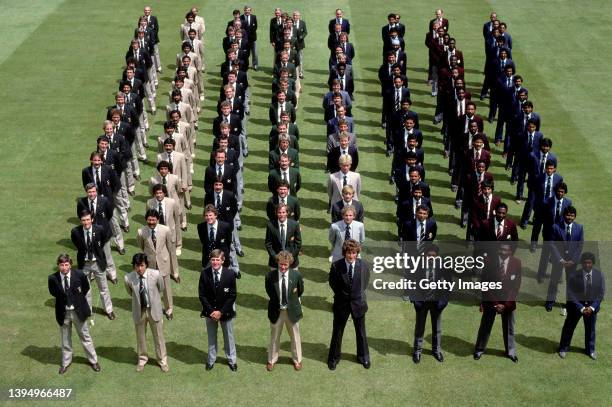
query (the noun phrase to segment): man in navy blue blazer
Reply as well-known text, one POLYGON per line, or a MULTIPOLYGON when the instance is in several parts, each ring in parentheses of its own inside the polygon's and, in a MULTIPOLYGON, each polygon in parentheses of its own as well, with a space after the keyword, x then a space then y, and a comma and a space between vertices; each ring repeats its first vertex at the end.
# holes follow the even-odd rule
MULTIPOLYGON (((550 243, 552 238, 553 226, 556 225, 562 226, 564 222, 563 214, 566 208, 572 205, 572 200, 566 197, 568 189, 566 183, 562 182, 555 187, 555 196, 552 198, 543 206, 540 218, 542 222, 542 227, 543 243, 538 270, 537 278, 539 283, 546 277, 546 273, 551 254, 550 243)), ((532 243, 530 249, 533 254, 537 246, 537 242, 533 243, 534 237, 532 230, 532 243)), ((534 222, 534 231, 536 226, 534 222)))
POLYGON ((604 297, 605 291, 605 280, 602 271, 593 267, 596 259, 594 253, 586 252, 581 255, 580 261, 583 267, 576 272, 568 279, 567 290, 567 316, 562 330, 558 353, 563 360, 569 350, 573 334, 577 324, 581 318, 583 318, 585 330, 585 351, 593 361, 597 358, 595 350, 596 332, 596 324, 597 314, 600 309, 600 304, 604 297))
POLYGON ((553 196, 553 192, 556 185, 563 181, 563 177, 556 172, 557 167, 556 160, 551 160, 547 153, 539 156, 537 163, 532 158, 532 169, 529 175, 528 184, 529 191, 527 199, 525 203, 520 225, 522 229, 526 229, 532 210, 537 209, 553 196), (542 157, 545 158, 544 166, 544 171, 540 173, 542 167, 541 164, 542 157))
POLYGON ((429 217, 429 207, 422 204, 416 208, 415 218, 405 222, 401 237, 404 242, 415 242, 404 247, 406 252, 414 252, 414 247, 419 254, 425 249, 427 242, 432 242, 435 240, 437 233, 437 224, 434 217, 429 217))
POLYGON ((584 237, 583 226, 575 222, 577 211, 573 206, 568 206, 563 213, 564 222, 560 225, 554 225, 551 240, 551 257, 552 269, 545 307, 548 312, 552 311, 552 308, 556 300, 558 284, 562 281, 562 270, 565 270, 566 281, 568 281, 575 271, 581 257, 584 241, 584 237))
POLYGON ((328 25, 328 29, 330 34, 334 32, 334 29, 337 23, 341 26, 341 31, 350 34, 350 24, 349 20, 343 17, 343 11, 340 9, 336 9, 335 14, 336 18, 330 20, 328 25))

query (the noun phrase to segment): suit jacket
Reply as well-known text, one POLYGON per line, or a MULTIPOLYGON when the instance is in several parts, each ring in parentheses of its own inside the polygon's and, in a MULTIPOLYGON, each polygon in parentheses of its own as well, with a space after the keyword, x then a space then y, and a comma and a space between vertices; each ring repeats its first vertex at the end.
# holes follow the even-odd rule
POLYGON ((334 301, 332 307, 334 314, 344 315, 349 314, 354 318, 359 318, 364 316, 368 309, 366 294, 366 289, 369 283, 370 274, 368 266, 363 259, 356 258, 353 273, 353 281, 352 285, 349 283, 348 270, 345 259, 343 258, 331 264, 329 276, 329 284, 334 294, 334 301))
MULTIPOLYGON (((302 276, 297 270, 289 269, 287 272, 287 314, 292 323, 298 322, 302 317, 301 299, 304 289, 304 285, 302 276)), ((266 275, 265 282, 265 289, 269 298, 268 305, 268 318, 272 324, 276 323, 280 315, 281 289, 279 282, 279 271, 275 270, 270 272, 266 275)))
MULTIPOLYGON (((242 120, 244 119, 244 102, 242 96, 238 95, 233 98, 231 114, 238 116, 239 119, 242 120)), ((221 116, 221 103, 226 101, 225 94, 218 100, 217 107, 217 113, 221 116)))
MULTIPOLYGON (((342 199, 341 191, 342 191, 344 180, 344 174, 340 171, 329 174, 327 185, 327 191, 329 199, 329 205, 342 199)), ((361 178, 359 173, 350 171, 346 173, 347 181, 347 185, 351 185, 355 190, 353 199, 358 200, 361 190, 361 178)))
POLYGON ((571 223, 571 235, 569 240, 567 239, 566 232, 566 225, 564 221, 561 225, 557 224, 553 225, 551 240, 553 241, 551 248, 551 261, 553 264, 558 263, 562 260, 569 260, 573 261, 575 265, 579 264, 584 244, 584 235, 583 226, 575 222, 571 223))
MULTIPOLYGON (((338 117, 334 117, 327 122, 327 134, 328 136, 339 131, 339 123, 340 119, 338 117)), ((352 117, 346 116, 345 115, 344 119, 348 124, 348 130, 346 130, 350 133, 354 133, 354 122, 352 117)))
MULTIPOLYGON (((333 104, 333 93, 332 91, 325 93, 322 104, 323 109, 327 109, 327 107, 333 104)), ((351 108, 352 104, 352 102, 350 98, 350 96, 347 91, 341 90, 338 92, 340 93, 342 97, 342 101, 345 107, 350 108, 351 108)))
MULTIPOLYGON (((342 216, 341 212, 344 207, 344 200, 342 199, 333 204, 331 208, 331 219, 332 223, 334 223, 342 220, 342 216)), ((364 219, 364 209, 362 204, 357 200, 353 199, 351 204, 355 209, 355 216, 354 220, 358 221, 363 223, 364 219)))
MULTIPOLYGON (((338 161, 341 155, 341 146, 336 146, 329 151, 327 155, 327 169, 330 173, 334 173, 340 171, 338 161)), ((357 147, 349 144, 347 148, 347 154, 351 156, 352 160, 350 171, 356 172, 359 161, 359 155, 357 147)))
MULTIPOLYGON (((146 289, 151 315, 154 321, 158 322, 162 320, 163 316, 163 311, 161 297, 164 290, 164 283, 163 278, 159 271, 151 268, 147 268, 143 277, 146 282, 146 289)), ((127 293, 132 297, 132 316, 135 324, 140 323, 142 315, 141 313, 143 305, 140 300, 140 277, 137 272, 133 271, 125 275, 124 282, 127 293)))
POLYGON ((548 200, 542 207, 540 212, 543 224, 543 236, 544 240, 550 240, 552 236, 553 225, 557 224, 561 227, 564 222, 563 213, 566 208, 572 205, 571 199, 564 197, 561 203, 559 210, 559 214, 557 217, 557 203, 556 196, 548 200))
MULTIPOLYGON (((180 181, 181 187, 185 189, 188 188, 189 172, 188 174, 187 161, 185 155, 176 151, 172 151, 172 174, 177 175, 180 181)), ((168 156, 165 152, 157 155, 157 163, 164 161, 168 161, 168 156)))
MULTIPOLYGON (((269 167, 268 165, 269 170, 279 169, 279 160, 281 154, 279 148, 277 148, 269 152, 269 167)), ((290 160, 290 167, 299 168, 299 155, 297 150, 293 148, 289 147, 287 151, 287 155, 289 156, 290 160)))
POLYGON ((429 187, 427 183, 423 181, 419 181, 413 185, 407 178, 406 169, 405 165, 398 167, 394 172, 394 179, 396 186, 398 190, 398 201, 400 202, 405 201, 409 199, 413 196, 412 191, 417 185, 421 187, 423 193, 423 197, 430 198, 431 193, 429 187))
MULTIPOLYGON (((342 18, 341 27, 341 31, 350 34, 350 23, 348 19, 344 18, 342 18)), ((333 33, 335 30, 335 26, 337 22, 336 18, 329 20, 328 27, 328 29, 329 33, 333 33)))
MULTIPOLYGON (((431 302, 435 303, 438 310, 442 310, 447 306, 450 293, 448 290, 440 288, 441 289, 425 289, 420 286, 419 282, 423 280, 428 280, 428 275, 425 267, 420 267, 413 273, 411 273, 409 279, 416 282, 415 289, 409 291, 409 297, 411 301, 417 309, 421 308, 426 302, 431 302)), ((453 271, 445 268, 440 269, 433 267, 434 277, 433 281, 438 282, 442 281, 453 282, 453 271)))
POLYGON ((336 72, 331 72, 328 78, 328 85, 331 91, 332 87, 332 80, 338 79, 341 83, 344 83, 344 86, 341 85, 341 90, 346 91, 351 96, 354 92, 354 82, 352 74, 346 71, 344 76, 342 79, 336 72))
MULTIPOLYGON (((223 188, 232 191, 235 195, 237 191, 237 186, 235 169, 226 162, 223 167, 223 173, 222 177, 223 183, 223 188)), ((207 194, 214 190, 214 181, 217 176, 217 168, 216 163, 215 165, 207 167, 205 171, 204 184, 204 189, 207 194)))
POLYGON ((179 276, 178 263, 176 255, 176 245, 175 234, 166 226, 158 224, 155 229, 156 245, 154 245, 151 236, 151 230, 147 225, 137 230, 137 245, 147 256, 150 268, 159 270, 162 276, 179 276))
MULTIPOLYGON (((383 109, 385 114, 390 115, 395 114, 395 100, 397 91, 395 87, 392 87, 385 90, 383 97, 383 109)), ((401 105, 401 100, 404 100, 410 98, 410 92, 407 88, 402 86, 400 89, 400 107, 401 105)))
POLYGON ((270 19, 269 28, 269 41, 270 43, 274 43, 276 42, 280 31, 282 34, 283 27, 282 18, 280 24, 277 19, 278 18, 274 17, 270 19))
POLYGON ((247 23, 247 16, 243 14, 239 17, 242 23, 242 26, 246 31, 248 35, 249 43, 253 43, 253 42, 257 41, 257 29, 258 27, 257 22, 257 18, 254 14, 250 14, 249 23, 247 23))
MULTIPOLYGON (((180 202, 179 194, 181 193, 181 184, 180 180, 178 176, 174 174, 169 173, 166 177, 166 185, 168 193, 168 197, 176 201, 176 202, 180 202)), ((158 174, 150 178, 149 183, 149 193, 151 196, 153 195, 152 190, 155 185, 159 184, 163 184, 162 176, 158 174)))
MULTIPOLYGON (((299 169, 293 167, 289 167, 289 171, 290 195, 296 196, 301 187, 301 178, 300 174, 299 169)), ((274 169, 269 172, 268 179, 268 188, 271 193, 276 194, 276 190, 279 182, 282 178, 280 169, 274 169)))
MULTIPOLYGON (((127 122, 132 126, 137 128, 139 125, 138 115, 134 108, 131 105, 125 104, 122 110, 121 121, 127 122)), ((116 109, 121 110, 117 105, 112 105, 107 108, 107 120, 111 120, 111 112, 116 109)))
MULTIPOLYGON (((345 237, 347 225, 343 220, 341 220, 331 224, 328 235, 328 239, 332 246, 331 257, 332 255, 332 262, 343 258, 342 251, 342 246, 345 240, 345 237)), ((350 232, 351 238, 362 244, 365 242, 365 227, 363 223, 353 220, 350 225, 350 232)))
POLYGON ((222 221, 218 219, 217 227, 215 231, 215 240, 212 249, 209 246, 210 239, 208 229, 208 224, 205 222, 199 223, 197 227, 199 239, 202 245, 202 268, 207 267, 209 262, 210 252, 214 249, 218 249, 222 251, 224 255, 224 267, 228 267, 230 258, 230 247, 232 240, 232 230, 233 226, 230 223, 222 221))
MULTIPOLYGON (((535 207, 538 209, 548 201, 549 197, 550 196, 546 196, 546 185, 548 177, 545 173, 538 175, 534 186, 532 183, 534 189, 535 195, 535 207)), ((552 174, 552 179, 550 191, 553 196, 556 187, 559 183, 563 182, 563 178, 560 174, 556 172, 552 174)))
MULTIPOLYGON (((269 256, 269 260, 268 265, 271 267, 276 267, 277 265, 275 257, 279 252, 283 250, 281 240, 279 222, 276 220, 272 221, 268 221, 267 224, 265 240, 265 246, 269 256)), ((294 256, 294 263, 289 267, 294 268, 299 265, 299 255, 302 243, 300 227, 298 222, 288 218, 287 220, 286 235, 286 246, 284 250, 288 251, 294 256)))
POLYGON ((528 187, 537 188, 536 183, 537 185, 538 180, 545 171, 545 168, 544 168, 546 161, 551 161, 557 165, 557 158, 555 154, 549 151, 545 159, 544 166, 542 166, 542 152, 538 150, 537 152, 533 152, 529 153, 527 160, 528 187))
POLYGON ((217 311, 221 311, 221 321, 228 321, 236 316, 235 303, 237 295, 236 282, 236 273, 226 267, 222 267, 219 282, 219 286, 215 287, 213 271, 212 267, 206 267, 200 274, 198 289, 199 297, 202 307, 201 318, 209 317, 212 312, 217 311))
POLYGON ((517 230, 516 223, 508 218, 504 219, 503 228, 503 232, 501 233, 501 237, 497 238, 497 230, 495 226, 495 221, 494 216, 492 219, 486 220, 481 223, 480 229, 477 235, 479 241, 511 241, 515 242, 518 241, 518 234, 517 230))
MULTIPOLYGON (((381 29, 381 38, 384 42, 390 35, 391 28, 389 24, 385 24, 381 29)), ((392 28, 398 33, 398 37, 404 37, 405 31, 405 26, 402 24, 394 24, 396 25, 392 28)))
MULTIPOLYGON (((113 215, 113 207, 110 201, 103 196, 98 196, 96 199, 95 212, 92 213, 92 217, 95 224, 103 228, 107 241, 112 236, 112 232, 110 222, 113 215)), ((77 218, 83 210, 90 210, 89 204, 90 204, 88 196, 78 199, 77 204, 77 218)))
POLYGON ((495 255, 492 257, 488 257, 483 271, 482 282, 500 282, 502 287, 501 290, 495 290, 483 291, 482 296, 482 306, 488 308, 492 308, 496 305, 503 304, 505 307, 504 313, 510 313, 516 309, 516 299, 519 293, 521 282, 522 264, 520 259, 513 256, 509 257, 505 274, 501 274, 499 268, 500 268, 499 257, 495 255))
MULTIPOLYGON (((333 134, 328 135, 327 141, 326 152, 328 153, 334 148, 340 146, 339 136, 340 136, 338 132, 334 132, 333 134)), ((355 134, 350 132, 348 133, 349 139, 349 145, 352 146, 357 147, 357 138, 355 134)))
MULTIPOLYGON (((415 217, 416 206, 418 206, 414 200, 414 197, 410 196, 408 199, 398 202, 397 207, 396 216, 399 224, 402 225, 414 219, 415 217)), ((423 205, 429 207, 429 217, 433 217, 433 210, 430 198, 422 197, 420 199, 420 205, 423 205)))
MULTIPOLYGON (((110 238, 106 234, 103 228, 95 224, 92 224, 91 233, 92 231, 91 240, 92 253, 96 260, 100 270, 105 270, 107 265, 107 260, 103 248, 105 244, 110 238)), ((87 252, 87 246, 84 231, 82 226, 76 226, 71 231, 71 240, 77 250, 77 263, 79 269, 83 269, 85 265, 87 252)))
POLYGON ((592 295, 587 298, 585 285, 584 271, 581 269, 572 274, 568 277, 567 288, 567 307, 574 307, 579 313, 583 307, 593 307, 595 313, 599 312, 601 300, 603 302, 605 291, 605 281, 604 274, 598 269, 592 268, 591 273, 592 295))
MULTIPOLYGON (((114 193, 118 192, 121 186, 119 178, 116 172, 109 166, 102 165, 100 168, 100 183, 98 186, 98 196, 102 196, 106 198, 114 205, 114 193)), ((95 179, 92 170, 92 166, 89 166, 82 169, 82 184, 83 188, 89 183, 95 183, 95 179)))
POLYGON ((71 269, 70 286, 67 293, 64 288, 63 278, 63 274, 58 271, 48 276, 48 288, 49 292, 55 299, 55 314, 57 323, 61 326, 64 322, 66 311, 66 306, 69 299, 80 321, 84 322, 91 314, 91 310, 86 299, 86 295, 90 288, 89 281, 82 271, 75 269, 71 269))
POLYGON ((273 74, 274 78, 280 78, 280 74, 282 69, 286 69, 288 71, 289 77, 290 78, 294 80, 297 78, 296 71, 296 67, 294 63, 288 62, 286 66, 284 67, 280 64, 275 64, 273 71, 273 74))
POLYGON ((299 27, 296 27, 296 26, 294 22, 294 29, 296 33, 297 41, 297 50, 301 50, 305 48, 305 38, 308 34, 306 22, 300 18, 299 23, 299 27))
MULTIPOLYGON (((181 223, 180 218, 181 213, 179 201, 175 201, 173 198, 165 197, 162 202, 164 209, 164 225, 170 228, 171 230, 176 231, 176 229, 181 227, 181 223)), ((147 209, 154 209, 158 210, 158 200, 154 197, 147 201, 147 209)))
MULTIPOLYGON (((288 208, 288 217, 298 222, 300 218, 300 205, 299 201, 295 196, 287 195, 286 200, 286 204, 288 208)), ((277 221, 276 212, 276 207, 279 203, 280 199, 278 195, 274 194, 267 202, 266 206, 266 210, 267 216, 270 221, 277 221)))
MULTIPOLYGON (((227 190, 223 190, 221 193, 221 208, 217 207, 218 213, 218 219, 229 224, 232 229, 234 225, 234 217, 238 211, 238 207, 237 200, 235 196, 231 191, 227 190)), ((204 206, 211 204, 216 207, 216 200, 217 196, 216 192, 212 191, 205 194, 204 206)))
POLYGON ((475 231, 478 231, 485 220, 493 218, 493 213, 498 204, 501 203, 501 199, 497 196, 491 194, 491 200, 490 209, 487 214, 487 207, 485 204, 484 197, 485 196, 481 195, 474 200, 471 210, 472 212, 470 217, 471 219, 472 225, 475 231))
MULTIPOLYGON (((279 103, 277 102, 271 104, 269 108, 269 119, 272 125, 278 125, 279 121, 279 103)), ((290 120, 292 123, 296 121, 296 113, 295 108, 291 102, 285 101, 285 107, 284 111, 288 113, 290 120)))
MULTIPOLYGON (((417 235, 420 222, 415 218, 405 222, 404 226, 402 230, 403 235, 401 236, 403 241, 418 242, 418 235, 417 235)), ((434 217, 431 217, 425 220, 425 234, 424 241, 430 242, 435 240, 437 233, 437 224, 434 217)))

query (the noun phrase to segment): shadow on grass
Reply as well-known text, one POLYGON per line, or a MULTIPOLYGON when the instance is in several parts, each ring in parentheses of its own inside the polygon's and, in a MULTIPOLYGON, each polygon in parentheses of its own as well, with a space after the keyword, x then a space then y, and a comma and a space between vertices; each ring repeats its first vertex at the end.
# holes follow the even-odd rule
MULTIPOLYGON (((304 279, 312 281, 318 283, 328 283, 328 276, 329 276, 328 272, 319 268, 309 268, 300 266, 299 269, 300 272, 304 278, 304 279)), ((324 298, 322 297, 315 297, 318 298, 324 298)), ((308 297, 311 298, 316 298, 314 297, 308 297)))
POLYGON ((474 343, 466 341, 463 339, 443 334, 443 350, 444 350, 456 356, 463 357, 471 356, 474 351, 474 343))
POLYGON ((135 365, 138 360, 138 356, 134 348, 130 347, 117 347, 99 346, 95 348, 99 357, 110 360, 114 362, 126 364, 135 365))
POLYGON ((268 299, 256 294, 246 293, 239 293, 237 297, 237 301, 238 306, 246 307, 250 309, 261 310, 267 309, 268 299))
POLYGON ((207 358, 207 354, 202 350, 190 345, 180 344, 173 341, 171 342, 167 342, 166 345, 168 355, 178 360, 183 363, 193 365, 198 364, 202 364, 206 363, 207 358))
POLYGON ((368 337, 368 343, 370 347, 375 349, 379 353, 383 355, 406 355, 408 352, 408 344, 404 341, 400 341, 395 339, 383 338, 368 337))
POLYGON ((198 297, 192 296, 173 296, 173 302, 175 306, 185 309, 195 311, 199 313, 202 309, 202 307, 198 297))
POLYGON ((523 334, 516 334, 516 342, 525 347, 536 351, 542 353, 549 354, 553 354, 557 352, 559 345, 559 343, 548 338, 533 336, 527 336, 523 334))
POLYGON ((332 302, 327 301, 326 297, 318 296, 309 296, 305 295, 301 297, 303 307, 313 310, 327 311, 330 312, 332 311, 332 302))
POLYGON ((238 358, 245 361, 258 364, 265 365, 267 362, 267 348, 262 346, 257 346, 243 345, 237 342, 236 347, 236 353, 238 358))
MULTIPOLYGON (((61 362, 61 351, 60 347, 56 346, 50 347, 41 347, 33 345, 29 345, 21 351, 21 354, 30 358, 38 362, 46 365, 50 364, 54 365, 55 364, 59 365, 61 362)), ((86 364, 89 362, 83 357, 73 357, 73 363, 86 364)))

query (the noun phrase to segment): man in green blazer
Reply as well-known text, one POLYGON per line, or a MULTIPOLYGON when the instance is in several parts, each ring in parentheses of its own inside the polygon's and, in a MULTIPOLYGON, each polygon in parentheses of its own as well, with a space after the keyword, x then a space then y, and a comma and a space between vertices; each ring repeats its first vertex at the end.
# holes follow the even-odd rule
POLYGON ((288 219, 288 212, 287 205, 283 204, 278 204, 276 210, 277 219, 273 221, 268 221, 267 224, 265 240, 265 246, 269 256, 269 260, 268 264, 273 272, 278 268, 276 257, 281 251, 287 251, 291 253, 293 257, 293 261, 290 265, 291 268, 297 269, 299 262, 299 253, 301 249, 302 238, 299 223, 292 219, 288 219))
POLYGON ((280 344, 280 336, 285 325, 291 339, 291 347, 294 370, 299 371, 302 367, 302 359, 301 340, 299 330, 299 321, 302 317, 301 298, 304 288, 302 275, 296 270, 289 268, 294 260, 292 254, 283 250, 276 255, 278 270, 268 272, 265 281, 265 288, 269 297, 268 310, 268 316, 271 328, 271 336, 268 351, 268 361, 266 367, 267 371, 272 371, 278 359, 280 344))

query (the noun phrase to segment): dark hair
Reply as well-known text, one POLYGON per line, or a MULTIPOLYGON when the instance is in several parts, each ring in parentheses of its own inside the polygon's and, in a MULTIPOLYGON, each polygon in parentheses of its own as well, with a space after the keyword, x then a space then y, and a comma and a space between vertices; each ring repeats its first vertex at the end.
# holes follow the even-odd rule
POLYGON ((80 219, 87 216, 92 216, 91 212, 87 209, 85 209, 79 212, 79 219, 80 219))
POLYGON ((562 182, 561 182, 557 184, 554 190, 555 190, 555 192, 559 190, 560 189, 562 189, 566 192, 564 193, 568 193, 568 188, 566 183, 562 182))
POLYGON ((596 261, 596 257, 593 253, 589 252, 583 252, 580 258, 580 262, 582 263, 586 260, 591 260, 594 264, 596 261))
POLYGON ((575 207, 570 205, 571 206, 566 207, 563 212, 563 215, 570 214, 578 215, 575 207))
POLYGON ((506 213, 508 210, 508 205, 506 203, 500 202, 495 208, 496 211, 503 208, 506 209, 506 213))
POLYGON ((168 168, 171 172, 172 170, 172 164, 171 164, 167 161, 163 160, 165 161, 160 161, 157 165, 157 167, 156 167, 158 171, 162 168, 168 168))
POLYGON ((60 263, 65 263, 67 262, 71 264, 72 266, 72 261, 71 257, 67 254, 65 253, 63 253, 59 255, 56 262, 59 266, 60 263))
POLYGON ((148 267, 149 265, 147 255, 144 253, 136 253, 132 258, 132 263, 131 261, 132 266, 134 266, 139 265, 143 263, 148 267))
POLYGON ((145 214, 145 219, 149 218, 150 217, 154 217, 159 220, 160 214, 159 216, 159 212, 155 209, 148 209, 145 214))
POLYGON ((159 190, 163 191, 164 195, 166 196, 168 195, 168 191, 166 186, 162 184, 157 184, 153 186, 152 191, 154 195, 159 190))

